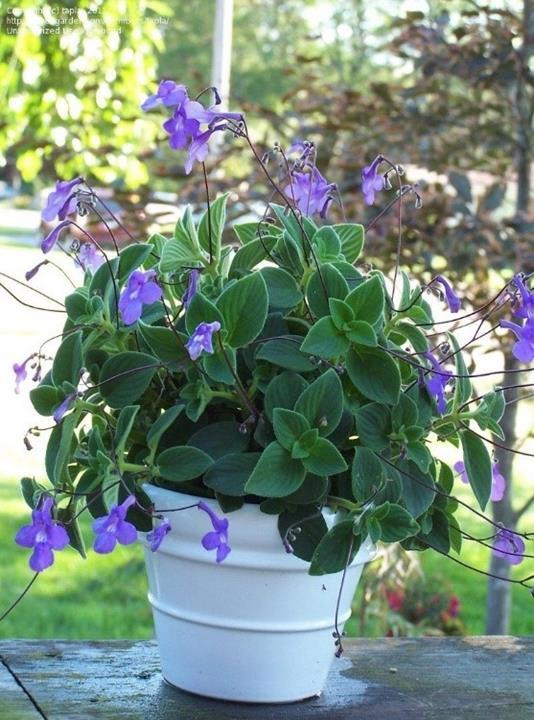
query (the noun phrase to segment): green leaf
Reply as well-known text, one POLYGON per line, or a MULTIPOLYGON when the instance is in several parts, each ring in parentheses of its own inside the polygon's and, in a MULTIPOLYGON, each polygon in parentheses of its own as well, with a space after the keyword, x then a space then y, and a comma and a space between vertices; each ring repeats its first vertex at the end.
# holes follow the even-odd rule
POLYGON ((410 442, 405 447, 407 457, 417 465, 422 472, 427 473, 432 462, 432 456, 429 450, 423 442, 410 442))
POLYGON ((321 575, 340 572, 352 562, 361 545, 361 536, 355 536, 353 530, 354 524, 352 519, 344 519, 332 527, 319 543, 313 555, 309 571, 309 575, 321 575))
POLYGON ((156 370, 159 366, 158 361, 152 356, 144 353, 132 352, 123 352, 109 358, 102 367, 100 378, 100 392, 105 401, 113 408, 121 408, 134 402, 143 394, 149 385, 156 370))
POLYGON ((184 404, 178 404, 168 409, 157 418, 148 431, 146 438, 147 445, 153 454, 154 453, 162 436, 165 432, 175 421, 184 409, 184 404))
POLYGON ((298 505, 309 505, 314 503, 318 503, 324 500, 330 485, 328 477, 322 477, 312 474, 307 474, 303 483, 298 490, 293 493, 286 498, 287 503, 298 505))
MULTIPOLYGON (((259 239, 252 240, 238 250, 233 259, 230 269, 230 277, 240 277, 253 268, 260 262, 269 256, 277 241, 277 236, 265 234, 259 239)), ((254 227, 257 227, 257 223, 254 223, 254 227)))
POLYGON ((463 453, 463 459, 467 475, 471 486, 482 511, 484 511, 491 494, 492 478, 492 467, 491 458, 483 440, 467 429, 460 431, 460 436, 463 453))
POLYGON ((204 354, 202 358, 202 364, 208 376, 217 382, 221 382, 230 385, 235 385, 235 376, 230 369, 230 367, 236 372, 237 364, 236 352, 234 349, 227 347, 223 350, 215 344, 214 353, 210 354, 204 354))
POLYGON ((341 259, 340 255, 341 251, 341 240, 332 226, 323 226, 316 231, 312 238, 312 243, 315 247, 316 254, 321 263, 325 263, 335 261, 341 259))
POLYGON ((151 253, 153 249, 152 245, 145 243, 140 243, 138 244, 132 244, 121 250, 119 258, 118 279, 120 284, 124 283, 131 273, 142 265, 151 253))
POLYGON ((363 248, 364 240, 364 227, 360 224, 352 224, 345 223, 341 224, 334 224, 333 228, 341 240, 342 244, 342 251, 347 261, 352 264, 360 255, 363 248))
POLYGON ((114 442, 115 446, 115 455, 117 458, 121 458, 136 417, 140 409, 139 405, 135 405, 131 406, 125 406, 121 411, 118 418, 115 433, 115 438, 114 442))
POLYGON ((359 345, 374 347, 378 344, 378 341, 376 333, 372 326, 367 321, 356 320, 347 323, 345 330, 345 335, 348 340, 359 345))
POLYGON ((456 377, 454 395, 454 407, 456 408, 469 400, 472 392, 472 387, 468 371, 462 353, 459 349, 458 341, 453 333, 447 333, 454 351, 456 374, 463 377, 456 377))
POLYGON ((211 246, 213 255, 217 257, 219 253, 226 219, 226 209, 229 193, 224 193, 211 203, 209 208, 203 214, 198 227, 198 239, 201 246, 208 253, 210 249, 210 227, 211 229, 211 246))
POLYGON ((278 520, 278 529, 282 540, 290 544, 294 555, 308 562, 310 562, 319 542, 326 534, 328 530, 325 520, 322 515, 306 507, 298 507, 291 512, 285 511, 280 514, 278 520), (288 536, 291 531, 296 532, 290 539, 288 536))
POLYGON ((275 234, 279 236, 281 232, 280 229, 275 227, 270 223, 258 221, 252 221, 233 225, 233 229, 241 243, 245 245, 258 239, 261 232, 262 238, 269 234, 275 234))
POLYGON ((245 488, 245 492, 267 497, 285 497, 298 489, 304 480, 306 472, 300 461, 292 459, 290 453, 277 442, 272 442, 265 449, 247 482, 245 488))
POLYGON ((83 363, 82 352, 82 333, 79 331, 69 335, 61 342, 54 359, 52 369, 52 379, 55 386, 59 387, 66 381, 77 387, 80 377, 80 371, 83 363))
POLYGON ((349 305, 348 305, 343 301, 332 297, 329 301, 329 307, 332 320, 338 330, 342 330, 346 324, 354 320, 354 315, 349 305))
POLYGON ((224 319, 224 327, 226 331, 226 342, 232 347, 236 348, 244 346, 251 342, 259 335, 263 328, 267 317, 268 307, 268 297, 266 284, 260 272, 255 272, 227 286, 217 301, 217 306, 224 319))
POLYGON ((177 270, 185 265, 194 264, 200 260, 200 253, 193 241, 184 228, 181 220, 179 220, 176 225, 174 236, 172 239, 168 240, 158 235, 166 242, 163 246, 159 263, 159 268, 162 273, 172 272, 177 270))
POLYGON ((401 334, 403 339, 407 340, 412 346, 415 351, 419 353, 423 353, 427 351, 429 347, 426 337, 422 331, 414 325, 407 322, 400 322, 395 325, 395 331, 401 334))
POLYGON ((45 458, 45 467, 49 478, 53 485, 56 486, 63 484, 67 464, 71 454, 71 446, 73 442, 75 428, 79 418, 79 412, 73 412, 66 416, 61 423, 52 430, 47 447, 45 458))
POLYGON ((322 317, 330 314, 329 299, 334 298, 344 300, 349 292, 348 284, 340 271, 334 265, 329 264, 321 266, 320 273, 316 270, 311 276, 306 289, 306 294, 309 306, 316 317, 322 317))
POLYGON ((382 541, 388 543, 399 542, 418 533, 420 529, 419 525, 406 509, 399 505, 386 502, 380 507, 381 515, 379 521, 382 541))
POLYGON ((192 435, 187 444, 203 451, 215 461, 228 454, 240 453, 245 451, 249 443, 249 438, 247 434, 240 432, 238 423, 231 421, 222 421, 209 424, 199 430, 192 435))
POLYGON ((365 447, 357 447, 351 470, 352 491, 355 499, 359 502, 363 503, 369 500, 380 488, 384 481, 384 471, 383 466, 375 452, 365 447))
POLYGON ((391 423, 390 414, 387 408, 377 403, 370 403, 356 410, 356 430, 360 438, 361 443, 368 448, 379 451, 389 447, 389 435, 391 428, 391 423))
POLYGON ((312 427, 318 428, 321 435, 326 437, 334 432, 340 421, 343 409, 343 393, 341 383, 336 372, 330 368, 304 390, 295 404, 295 411, 301 413, 308 421, 312 427))
POLYGON ((212 466, 213 462, 212 458, 204 452, 194 447, 184 446, 177 446, 166 449, 157 456, 156 463, 160 476, 169 481, 179 483, 188 481, 198 477, 203 474, 206 470, 212 466))
POLYGON ((285 270, 275 267, 265 267, 259 271, 264 279, 267 287, 270 309, 286 309, 293 308, 301 302, 303 295, 295 279, 285 270))
POLYGON ((219 322, 224 329, 224 318, 219 309, 207 298, 200 292, 197 291, 192 298, 186 313, 186 326, 187 332, 191 335, 200 323, 206 323, 219 322))
POLYGON ((343 457, 334 445, 325 438, 318 438, 314 445, 309 450, 309 457, 303 458, 302 462, 308 472, 321 476, 328 476, 338 474, 346 470, 347 465, 343 457))
POLYGON ((432 528, 430 532, 425 534, 421 533, 419 536, 427 547, 435 548, 435 551, 448 555, 451 544, 449 526, 449 522, 450 516, 438 509, 434 509, 432 513, 432 528))
POLYGON ((293 409, 296 401, 308 384, 300 375, 290 371, 285 371, 274 377, 266 388, 264 400, 264 410, 268 419, 272 422, 274 409, 279 408, 293 409))
MULTIPOLYGON (((278 219, 289 235, 301 245, 305 240, 303 242, 304 226, 300 226, 294 211, 284 206, 274 203, 270 203, 271 208, 273 209, 278 219)), ((311 240, 309 236, 307 240, 311 240)))
POLYGON ((203 481, 206 486, 216 491, 232 497, 246 495, 245 486, 257 463, 260 457, 260 453, 230 453, 218 458, 215 463, 205 474, 203 481))
POLYGON ((345 298, 345 302, 349 305, 353 312, 355 319, 365 321, 373 326, 375 324, 384 317, 385 295, 382 281, 378 275, 373 275, 372 277, 360 284, 345 298))
POLYGON ((75 323, 82 316, 88 313, 88 296, 85 288, 81 288, 65 297, 65 306, 69 319, 75 323))
POLYGON ((276 438, 282 447, 290 451, 293 446, 306 431, 310 429, 310 425, 307 419, 298 412, 282 408, 275 408, 273 415, 273 425, 276 438))
POLYGON ((343 354, 348 350, 350 343, 340 331, 335 326, 330 316, 326 316, 319 319, 310 329, 301 346, 302 351, 326 359, 333 359, 343 354))
POLYGON ((138 328, 142 337, 156 357, 165 362, 174 362, 189 365, 190 361, 189 356, 184 346, 187 341, 187 337, 183 334, 166 327, 148 325, 139 320, 138 328))
POLYGON ((29 392, 31 403, 38 414, 45 416, 51 416, 58 405, 64 397, 63 393, 55 387, 46 385, 40 385, 29 392))
POLYGON ((398 403, 401 387, 401 377, 397 364, 384 350, 359 347, 350 350, 347 356, 347 371, 350 379, 354 385, 365 397, 379 402, 394 405, 398 403))
POLYGON ((402 486, 402 500, 408 510, 415 519, 423 514, 432 504, 436 496, 434 480, 430 474, 421 472, 413 462, 404 460, 397 463, 396 467, 400 471, 400 475, 402 486))
POLYGON ((256 360, 265 360, 280 367, 298 372, 309 372, 316 369, 315 365, 310 361, 308 356, 300 351, 300 345, 302 341, 302 337, 297 335, 288 335, 287 338, 272 340, 267 340, 263 342, 256 355, 256 360))

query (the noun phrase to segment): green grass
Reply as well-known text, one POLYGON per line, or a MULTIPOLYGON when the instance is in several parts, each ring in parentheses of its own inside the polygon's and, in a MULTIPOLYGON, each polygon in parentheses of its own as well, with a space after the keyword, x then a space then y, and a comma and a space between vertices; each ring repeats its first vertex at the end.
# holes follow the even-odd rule
MULTIPOLYGON (((152 636, 152 622, 146 595, 146 581, 141 547, 120 547, 110 556, 98 556, 90 551, 85 561, 70 549, 56 554, 56 563, 51 569, 42 574, 18 607, 0 626, 0 637, 57 638, 123 638, 144 639, 152 636)), ((13 601, 33 576, 27 565, 28 551, 15 545, 13 539, 17 529, 28 520, 28 510, 19 496, 17 485, 13 480, 0 480, 0 613, 13 601)), ((460 597, 461 615, 469 634, 484 634, 486 578, 469 571, 447 559, 426 552, 421 558, 429 582, 435 584, 436 590, 449 589, 460 597)), ((534 634, 534 601, 527 589, 515 585, 513 592, 512 633, 518 635, 534 634)), ((488 552, 474 543, 466 547, 461 559, 482 568, 487 567, 488 552)), ((534 561, 527 561, 513 571, 516 577, 534 573, 534 561)), ((471 521, 469 526, 473 533, 483 531, 481 523, 471 521)), ((89 520, 85 519, 82 525, 86 538, 90 538, 89 520)), ((348 626, 349 634, 355 633, 355 622, 348 626)))

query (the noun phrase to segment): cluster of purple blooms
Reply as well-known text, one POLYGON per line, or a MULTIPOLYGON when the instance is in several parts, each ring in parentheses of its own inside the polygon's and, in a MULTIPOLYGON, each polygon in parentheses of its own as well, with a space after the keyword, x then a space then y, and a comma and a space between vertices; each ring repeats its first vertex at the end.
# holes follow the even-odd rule
MULTIPOLYGON (((30 568, 36 572, 42 572, 54 563, 54 551, 62 550, 70 543, 66 528, 54 519, 54 499, 47 494, 42 499, 37 509, 32 510, 32 524, 23 527, 16 533, 15 542, 20 546, 33 549, 29 562, 30 568)), ((94 551, 100 554, 107 554, 112 552, 118 544, 129 545, 137 540, 138 534, 134 525, 126 519, 128 511, 137 501, 133 495, 129 495, 123 502, 112 507, 108 515, 95 519, 92 526, 95 536, 93 547, 94 551)), ((210 518, 213 529, 202 537, 201 544, 207 550, 216 550, 216 562, 221 564, 231 551, 228 541, 229 520, 219 517, 206 502, 200 501, 197 505, 198 509, 203 510, 210 518)), ((158 550, 165 537, 171 530, 171 523, 164 517, 162 521, 145 537, 153 553, 158 550)))
POLYGON ((514 302, 515 306, 514 313, 515 317, 525 322, 521 324, 506 320, 500 322, 501 327, 511 330, 515 335, 517 339, 513 346, 512 351, 515 357, 521 362, 529 363, 534 359, 534 292, 528 289, 522 276, 518 274, 513 278, 513 283, 519 292, 519 296, 514 296, 514 302))
POLYGON ((148 111, 160 105, 170 110, 172 114, 163 124, 163 128, 169 136, 169 144, 172 149, 179 150, 187 148, 187 156, 185 164, 185 172, 189 175, 195 162, 203 163, 207 158, 210 139, 215 132, 226 130, 229 126, 229 122, 240 123, 243 118, 242 113, 224 112, 216 108, 220 101, 206 109, 198 100, 189 99, 187 88, 183 85, 178 85, 170 80, 162 80, 159 85, 157 92, 147 98, 141 106, 141 110, 148 111))

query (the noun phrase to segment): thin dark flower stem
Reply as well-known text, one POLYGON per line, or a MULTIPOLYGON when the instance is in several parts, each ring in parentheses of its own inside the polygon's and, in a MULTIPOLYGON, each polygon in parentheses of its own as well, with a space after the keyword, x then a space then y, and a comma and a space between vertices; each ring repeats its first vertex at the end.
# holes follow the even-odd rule
POLYGON ((211 208, 211 204, 209 186, 205 162, 202 162, 203 175, 206 197, 207 208, 208 228, 209 261, 211 266, 213 260, 213 244, 212 227, 211 208))
MULTIPOLYGON (((374 454, 381 460, 393 468, 406 477, 427 489, 441 496, 455 501, 464 507, 469 511, 500 531, 502 526, 481 512, 477 510, 461 499, 442 490, 439 487, 430 485, 414 475, 398 467, 399 466, 376 452, 374 454)), ((522 533, 517 530, 508 530, 513 534, 523 538, 528 539, 528 534, 522 533)))
POLYGON ((117 284, 108 255, 91 233, 74 221, 69 221, 89 238, 92 243, 97 247, 104 257, 106 264, 108 268, 113 287, 116 316, 116 326, 118 331, 120 327, 119 310, 119 300, 117 284))
POLYGON ((347 571, 350 563, 354 541, 354 537, 352 535, 347 554, 347 558, 344 566, 339 589, 337 596, 334 621, 335 635, 337 646, 336 655, 339 659, 344 651, 342 640, 342 634, 339 628, 339 614, 342 595, 347 571))
POLYGON ((117 224, 129 237, 133 242, 137 243, 139 242, 132 234, 127 228, 116 216, 111 210, 107 204, 96 193, 86 180, 84 179, 85 184, 88 188, 92 194, 98 201, 110 216, 117 224))
POLYGON ((111 228, 106 220, 100 212, 94 206, 92 209, 93 211, 105 226, 112 240, 117 257, 120 255, 120 252, 117 241, 113 232, 111 228))
MULTIPOLYGON (((467 540, 473 541, 491 550, 496 550, 495 546, 490 544, 486 542, 487 539, 481 538, 477 538, 464 531, 461 531, 464 538, 467 540)), ((510 551, 505 551, 499 548, 499 552, 508 555, 515 557, 519 557, 523 558, 534 559, 534 555, 527 554, 510 551)), ((496 534, 492 537, 488 538, 488 539, 492 539, 496 537, 496 534)))
POLYGON ((64 275, 64 276, 74 289, 78 288, 77 287, 77 286, 72 280, 68 273, 59 265, 53 261, 48 259, 45 259, 42 264, 45 265, 50 265, 57 269, 58 271, 64 275))
POLYGON ((530 453, 528 452, 515 449, 502 444, 488 438, 474 430, 461 420, 460 423, 464 429, 468 430, 472 434, 493 446, 510 453, 526 457, 534 457, 534 453, 530 453))
POLYGON ((0 288, 1 288, 16 301, 20 304, 26 307, 36 310, 59 313, 66 313, 66 309, 47 308, 39 306, 34 305, 26 302, 22 300, 17 296, 9 289, 2 283, 0 283, 0 288))
POLYGON ((63 307, 64 303, 50 296, 42 291, 37 289, 30 285, 4 272, 0 272, 0 276, 5 278, 19 285, 20 285, 34 293, 54 303, 63 307))
POLYGON ((255 158, 273 189, 279 195, 297 223, 305 240, 311 255, 322 286, 323 291, 326 299, 329 297, 328 292, 320 267, 319 263, 311 242, 300 218, 291 203, 272 177, 259 155, 250 138, 248 133, 248 129, 245 121, 243 121, 245 130, 244 137, 255 158))
POLYGON ((234 369, 230 360, 227 355, 222 339, 218 335, 218 343, 222 354, 226 364, 235 381, 235 385, 239 396, 253 417, 258 418, 260 414, 259 412, 250 399, 237 373, 234 369))
POLYGON ((13 603, 4 611, 0 617, 0 622, 2 622, 17 606, 22 600, 38 578, 40 574, 39 572, 36 572, 23 591, 19 595, 13 603))
POLYGON ((421 542, 445 557, 462 566, 485 576, 508 582, 514 584, 518 584, 531 590, 531 587, 528 583, 534 580, 534 575, 531 575, 519 580, 514 579, 507 577, 501 576, 482 570, 462 561, 459 559, 440 550, 436 547, 425 540, 420 538, 421 542))

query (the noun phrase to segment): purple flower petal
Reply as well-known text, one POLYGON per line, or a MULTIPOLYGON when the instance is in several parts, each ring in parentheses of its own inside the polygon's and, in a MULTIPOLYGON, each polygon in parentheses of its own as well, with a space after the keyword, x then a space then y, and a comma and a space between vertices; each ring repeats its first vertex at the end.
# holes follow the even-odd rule
POLYGON ((220 543, 220 537, 219 533, 214 531, 208 533, 203 536, 201 542, 203 547, 207 550, 212 550, 219 547, 220 543))
POLYGON ((53 564, 54 558, 52 550, 47 542, 38 542, 35 546, 29 561, 30 568, 36 572, 42 572, 53 564))
POLYGON ((116 537, 119 543, 123 545, 128 545, 134 543, 137 539, 137 531, 134 525, 127 521, 123 521, 118 525, 116 533, 116 537))
POLYGON ((213 334, 221 329, 221 324, 217 321, 210 323, 200 323, 195 329, 185 346, 188 351, 190 357, 193 361, 197 360, 203 351, 209 354, 214 353, 213 344, 213 334))
POLYGON ((73 191, 75 187, 83 182, 83 178, 79 177, 71 181, 57 181, 55 190, 49 194, 46 205, 42 212, 42 219, 46 222, 51 222, 58 217, 62 221, 69 213, 74 211, 76 204, 76 200, 73 196, 73 191))
POLYGON ((325 217, 328 207, 332 200, 332 196, 337 186, 332 183, 328 183, 317 168, 313 167, 310 172, 304 172, 294 171, 291 175, 291 183, 284 188, 284 192, 287 197, 294 202, 302 214, 308 216, 319 213, 321 217, 325 217))
POLYGON ((161 524, 154 528, 151 532, 147 534, 146 539, 150 544, 150 548, 152 552, 156 552, 159 548, 162 542, 165 537, 171 530, 171 526, 168 520, 164 519, 164 520, 161 524))
POLYGON ((150 270, 145 272, 138 270, 132 272, 128 279, 127 283, 121 294, 119 301, 119 310, 123 321, 125 325, 130 325, 134 323, 142 316, 143 304, 151 304, 161 298, 162 294, 162 289, 152 280, 155 276, 155 270, 150 270))
POLYGON ((217 550, 216 558, 216 562, 219 563, 223 562, 226 557, 228 556, 231 551, 231 549, 227 544, 223 543, 221 544, 220 544, 217 550))
POLYGON ((443 276, 439 275, 435 278, 435 281, 442 285, 445 293, 447 303, 449 308, 452 313, 456 313, 460 310, 461 306, 461 300, 455 292, 449 282, 443 276))
POLYGON ((65 548, 69 543, 69 538, 68 534, 66 530, 62 525, 54 524, 48 531, 48 541, 51 548, 55 550, 61 550, 65 548))
POLYGON ((60 235, 64 228, 65 228, 72 223, 68 220, 64 220, 64 221, 58 224, 44 239, 41 244, 41 249, 44 254, 50 252, 55 245, 60 235))
POLYGON ((368 205, 373 205, 375 198, 375 193, 383 189, 384 187, 384 177, 378 174, 378 169, 383 159, 383 155, 378 155, 371 164, 363 168, 362 173, 362 190, 365 201, 368 205))
POLYGON ((100 554, 107 554, 113 551, 117 543, 117 540, 114 533, 107 532, 103 532, 96 537, 94 541, 93 546, 94 551, 100 554))
POLYGON ((19 529, 15 537, 15 541, 19 546, 29 548, 34 547, 35 543, 36 536, 38 531, 37 527, 33 525, 27 525, 19 529))
POLYGON ((66 413, 68 412, 77 396, 77 393, 73 393, 66 396, 65 398, 60 404, 54 411, 53 416, 54 421, 57 423, 61 422, 66 413))

